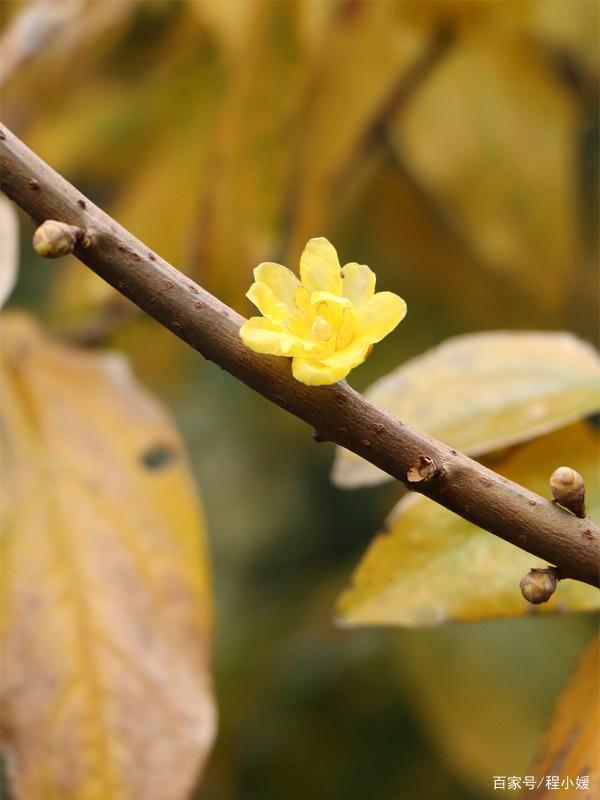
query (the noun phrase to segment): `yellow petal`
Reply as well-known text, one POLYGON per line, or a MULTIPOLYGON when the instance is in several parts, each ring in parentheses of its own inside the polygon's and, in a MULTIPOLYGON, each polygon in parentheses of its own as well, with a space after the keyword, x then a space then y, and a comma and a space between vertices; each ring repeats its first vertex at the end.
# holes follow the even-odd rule
POLYGON ((307 315, 310 309, 311 303, 311 295, 307 288, 301 284, 299 284, 295 291, 294 298, 296 308, 300 315, 307 315))
POLYGON ((299 357, 295 357, 292 361, 292 369, 294 378, 303 383, 314 386, 332 384, 346 377, 351 367, 342 366, 334 367, 323 364, 320 360, 299 357))
POLYGON ((263 354, 278 355, 286 355, 282 347, 283 332, 280 326, 263 317, 252 317, 243 324, 240 330, 240 336, 245 345, 255 352, 263 354))
POLYGON ((265 284, 273 293, 277 301, 284 304, 292 314, 296 310, 294 299, 295 292, 300 283, 298 279, 291 270, 279 264, 271 262, 263 262, 254 269, 254 277, 257 282, 265 284))
POLYGON ((394 293, 388 292, 380 292, 375 295, 357 310, 358 322, 356 332, 358 337, 363 338, 372 344, 378 342, 394 329, 404 317, 406 313, 406 304, 404 300, 394 293))
POLYGON ((282 341, 281 346, 283 355, 294 357, 306 357, 319 358, 327 353, 328 348, 318 341, 311 338, 306 338, 295 335, 292 333, 284 332, 282 335, 282 341))
POLYGON ((349 299, 340 295, 337 295, 327 291, 318 290, 320 291, 314 291, 311 295, 311 303, 313 306, 323 303, 327 304, 329 307, 342 309, 351 307, 351 303, 349 299))
POLYGON ((309 339, 304 339, 283 328, 279 325, 264 317, 252 317, 243 324, 240 330, 240 336, 245 345, 256 353, 283 356, 309 356, 318 357, 328 352, 319 343, 309 339))
POLYGON ((356 323, 356 317, 353 306, 344 310, 340 326, 338 330, 335 346, 335 350, 341 350, 345 348, 351 343, 354 338, 356 323))
POLYGON ((300 275, 302 283, 312 292, 324 291, 339 296, 342 290, 341 268, 335 248, 327 239, 320 237, 309 240, 302 254, 300 264, 300 275))
POLYGON ((309 355, 314 358, 320 358, 334 352, 336 348, 344 346, 353 338, 356 321, 355 312, 349 300, 326 292, 316 292, 311 295, 305 287, 301 286, 296 292, 296 301, 301 307, 295 315, 281 324, 283 328, 298 341, 304 342, 303 352, 299 352, 297 347, 288 355, 309 355), (305 303, 308 296, 308 305, 305 303))
POLYGON ((315 314, 324 317, 335 334, 335 338, 332 341, 332 347, 336 347, 337 340, 341 337, 343 343, 347 343, 353 337, 356 321, 356 315, 353 307, 350 301, 346 298, 326 292, 314 292, 311 296, 311 305, 313 306, 315 314))
POLYGON ((322 364, 335 368, 345 366, 350 370, 364 362, 372 346, 370 342, 363 338, 356 338, 346 347, 337 351, 330 355, 321 359, 322 364))
POLYGON ((260 282, 255 282, 251 286, 246 296, 258 309, 263 315, 272 321, 277 323, 289 318, 291 313, 287 305, 277 300, 276 296, 272 290, 266 283, 260 282))
POLYGON ((352 262, 345 265, 342 270, 342 281, 343 285, 342 292, 343 296, 349 299, 355 307, 359 307, 372 297, 375 289, 376 277, 373 271, 367 266, 352 262))

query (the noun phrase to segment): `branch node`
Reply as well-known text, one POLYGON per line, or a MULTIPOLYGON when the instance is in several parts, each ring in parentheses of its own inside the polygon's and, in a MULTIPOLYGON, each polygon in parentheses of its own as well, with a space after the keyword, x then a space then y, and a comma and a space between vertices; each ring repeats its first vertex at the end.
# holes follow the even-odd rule
POLYGON ((523 596, 528 602, 535 605, 544 603, 548 601, 554 593, 559 578, 558 571, 555 567, 549 567, 545 569, 537 568, 533 569, 520 581, 520 589, 523 596))
POLYGON ((438 468, 435 462, 431 457, 421 454, 419 456, 419 460, 410 466, 407 472, 406 480, 410 483, 414 483, 426 481, 432 479, 438 472, 438 468))
POLYGON ((550 486, 554 498, 554 502, 559 504, 573 513, 576 517, 583 518, 586 516, 585 511, 585 484, 581 475, 570 467, 561 466, 554 471, 550 479, 550 486))

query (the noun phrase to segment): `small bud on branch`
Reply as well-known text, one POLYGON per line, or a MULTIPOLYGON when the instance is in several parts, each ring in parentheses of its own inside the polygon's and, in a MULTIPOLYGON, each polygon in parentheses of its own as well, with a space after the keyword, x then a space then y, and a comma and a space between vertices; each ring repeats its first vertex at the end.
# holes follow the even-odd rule
POLYGON ((533 569, 521 580, 520 585, 521 592, 524 598, 530 603, 535 605, 547 602, 553 594, 557 585, 557 571, 553 566, 546 569, 533 569))
POLYGON ((585 518, 585 484, 581 475, 570 467, 561 466, 554 471, 550 479, 550 485, 554 501, 570 511, 578 517, 585 518))
POLYGON ((90 247, 91 239, 82 228, 55 220, 47 220, 36 229, 33 238, 33 248, 38 255, 47 258, 58 258, 72 253, 76 244, 80 243, 85 247, 90 247))

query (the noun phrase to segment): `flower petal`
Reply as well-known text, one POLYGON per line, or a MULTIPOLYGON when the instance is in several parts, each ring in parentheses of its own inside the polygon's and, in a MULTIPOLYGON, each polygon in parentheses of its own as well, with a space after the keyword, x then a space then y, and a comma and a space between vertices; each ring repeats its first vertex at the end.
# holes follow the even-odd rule
POLYGON ((320 357, 326 353, 327 349, 315 341, 297 336, 292 332, 264 317, 252 317, 243 324, 240 330, 240 336, 245 345, 257 353, 281 356, 320 357))
POLYGON ((284 334, 280 326, 265 318, 261 317, 252 317, 243 324, 240 330, 240 336, 245 345, 255 352, 263 354, 278 355, 286 355, 282 347, 284 334))
POLYGON ((295 311, 294 294, 300 282, 294 273, 286 267, 276 263, 270 262, 263 262, 254 269, 254 277, 257 282, 266 284, 273 293, 277 301, 284 304, 292 313, 295 311))
POLYGON ((319 358, 327 352, 327 348, 323 346, 320 342, 311 339, 300 337, 291 333, 284 332, 281 346, 283 355, 294 357, 308 357, 319 358))
POLYGON ((287 305, 277 300, 276 296, 272 290, 266 283, 260 282, 255 282, 251 286, 246 296, 258 309, 264 316, 274 322, 279 323, 290 317, 290 311, 287 305))
POLYGON ((314 386, 332 384, 346 377, 351 367, 342 366, 334 367, 324 364, 319 360, 300 357, 295 357, 292 361, 292 369, 294 378, 303 383, 314 386))
POLYGON ((396 327, 406 314, 406 304, 404 300, 392 292, 381 292, 376 294, 357 310, 358 323, 356 330, 356 336, 362 338, 371 343, 377 343, 396 327))
POLYGON ((343 296, 349 299, 356 308, 362 305, 374 295, 376 279, 375 273, 368 266, 352 262, 345 265, 342 269, 342 279, 343 285, 342 292, 343 296))
POLYGON ((324 303, 334 309, 342 310, 345 308, 350 308, 351 304, 350 300, 340 295, 332 294, 334 293, 319 290, 312 293, 310 299, 313 306, 324 303))
POLYGON ((336 251, 332 244, 323 237, 318 237, 309 240, 302 254, 300 262, 300 275, 302 283, 312 292, 322 291, 337 295, 341 295, 342 287, 341 269, 336 251))
POLYGON ((350 370, 364 362, 372 346, 373 345, 363 337, 356 338, 346 347, 320 359, 322 364, 335 368, 345 366, 350 370))
POLYGON ((353 340, 356 326, 356 314, 353 306, 349 305, 348 307, 343 309, 342 315, 337 333, 335 345, 335 350, 341 350, 346 348, 353 340))
MULTIPOLYGON (((346 298, 326 292, 314 292, 311 296, 311 305, 315 320, 324 319, 331 331, 331 337, 322 343, 325 347, 323 355, 330 354, 349 343, 353 337, 356 324, 356 314, 350 301, 346 298)), ((313 322, 311 326, 309 335, 313 338, 317 338, 313 322)))
POLYGON ((335 331, 339 331, 345 317, 352 321, 353 327, 356 316, 354 309, 350 301, 346 298, 326 292, 314 292, 311 296, 311 305, 313 310, 313 314, 324 315, 335 331))
POLYGON ((307 316, 309 313, 311 305, 311 294, 306 287, 301 284, 299 284, 295 291, 294 297, 296 309, 301 316, 307 316))

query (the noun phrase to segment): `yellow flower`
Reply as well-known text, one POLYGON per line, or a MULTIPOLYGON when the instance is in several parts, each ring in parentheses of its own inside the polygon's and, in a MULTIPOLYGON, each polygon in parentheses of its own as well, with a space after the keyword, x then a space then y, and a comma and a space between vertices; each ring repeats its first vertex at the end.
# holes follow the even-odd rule
POLYGON ((393 330, 406 314, 406 304, 400 297, 390 292, 375 293, 375 274, 365 265, 350 262, 341 269, 336 251, 326 238, 313 238, 307 243, 300 261, 300 280, 285 266, 268 262, 260 264, 254 271, 255 280, 246 295, 264 316, 248 319, 241 328, 240 335, 246 346, 258 353, 291 357, 294 378, 308 385, 332 384, 346 377, 349 372, 365 360, 373 345, 393 330))

